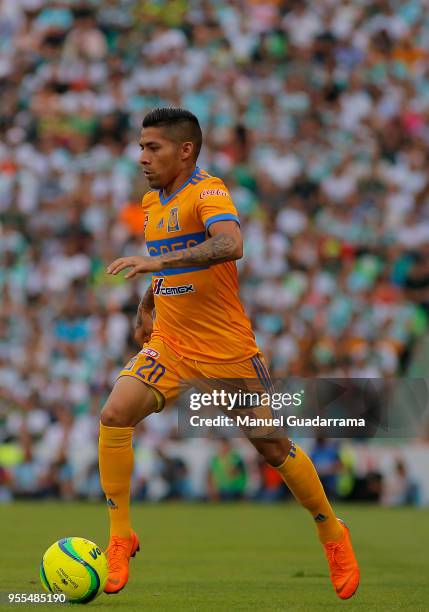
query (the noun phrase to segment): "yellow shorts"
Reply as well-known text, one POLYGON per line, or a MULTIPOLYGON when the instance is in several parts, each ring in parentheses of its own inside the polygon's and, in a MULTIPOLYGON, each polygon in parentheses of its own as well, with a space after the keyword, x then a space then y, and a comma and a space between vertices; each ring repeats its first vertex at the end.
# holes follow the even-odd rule
POLYGON ((139 380, 156 389, 164 397, 164 404, 170 401, 191 386, 189 382, 204 379, 229 380, 236 379, 246 379, 246 387, 249 391, 261 393, 272 391, 272 383, 264 359, 263 355, 260 351, 253 357, 237 363, 209 363, 201 362, 181 356, 158 337, 147 342, 141 351, 131 359, 127 365, 122 369, 118 377, 125 376, 130 376, 139 380))

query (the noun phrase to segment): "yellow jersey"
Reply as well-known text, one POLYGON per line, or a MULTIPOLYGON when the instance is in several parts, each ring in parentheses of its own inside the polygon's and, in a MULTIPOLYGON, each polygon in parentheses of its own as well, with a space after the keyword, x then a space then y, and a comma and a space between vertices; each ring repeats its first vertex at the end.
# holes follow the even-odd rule
MULTIPOLYGON (((152 338, 160 338, 175 351, 185 357, 208 363, 222 362, 231 363, 243 361, 255 355, 258 351, 251 325, 239 298, 236 262, 231 261, 215 265, 172 268, 153 273, 152 284, 156 313, 152 338)), ((166 199, 160 191, 151 191, 145 194, 142 203, 145 215, 145 238, 149 256, 156 256, 198 245, 209 238, 208 232, 211 224, 224 220, 240 221, 228 190, 221 180, 196 167, 192 174, 182 186, 166 199)))

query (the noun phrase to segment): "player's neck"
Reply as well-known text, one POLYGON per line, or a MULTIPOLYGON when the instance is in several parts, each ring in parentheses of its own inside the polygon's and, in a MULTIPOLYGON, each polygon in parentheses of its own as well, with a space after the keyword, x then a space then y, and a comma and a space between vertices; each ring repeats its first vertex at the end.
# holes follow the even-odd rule
POLYGON ((194 172, 196 168, 195 164, 194 166, 184 169, 176 176, 174 180, 167 185, 163 187, 161 191, 164 197, 167 198, 181 187, 191 176, 194 172))

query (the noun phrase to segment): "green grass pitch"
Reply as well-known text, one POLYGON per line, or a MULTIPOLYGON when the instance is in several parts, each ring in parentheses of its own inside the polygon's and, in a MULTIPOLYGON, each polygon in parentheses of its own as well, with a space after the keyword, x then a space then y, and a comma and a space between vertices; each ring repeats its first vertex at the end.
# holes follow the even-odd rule
MULTIPOLYGON (((141 538, 141 551, 131 563, 131 579, 125 590, 114 596, 103 595, 89 605, 90 609, 109 612, 146 610, 169 611, 287 611, 356 610, 369 612, 402 610, 429 611, 429 564, 428 559, 429 523, 427 510, 401 509, 386 509, 370 506, 336 506, 337 512, 349 524, 361 568, 361 585, 355 597, 344 603, 337 598, 329 581, 326 563, 309 515, 294 503, 277 505, 234 504, 214 505, 172 503, 161 505, 137 504, 133 506, 134 525, 141 538)), ((40 558, 45 549, 58 538, 72 535, 87 537, 105 548, 107 537, 107 512, 102 504, 38 502, 0 506, 2 533, 0 567, 2 599, 9 592, 42 592, 38 576, 40 558)), ((1 610, 52 610, 53 605, 10 605, 2 603, 1 610)))

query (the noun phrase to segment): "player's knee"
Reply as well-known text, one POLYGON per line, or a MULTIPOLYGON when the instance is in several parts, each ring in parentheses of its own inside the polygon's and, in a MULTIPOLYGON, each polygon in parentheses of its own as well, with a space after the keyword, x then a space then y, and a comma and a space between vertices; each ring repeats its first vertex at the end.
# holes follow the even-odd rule
POLYGON ((286 456, 284 452, 280 449, 274 448, 270 448, 263 451, 262 453, 265 459, 271 466, 276 467, 280 465, 284 462, 286 456))
POLYGON ((119 405, 115 402, 108 402, 104 407, 101 413, 100 417, 100 421, 104 426, 111 427, 129 427, 134 425, 130 421, 129 415, 124 412, 119 405))
POLYGON ((271 466, 277 467, 282 464, 285 460, 289 452, 290 448, 290 440, 278 440, 274 440, 264 441, 257 449, 271 466))

